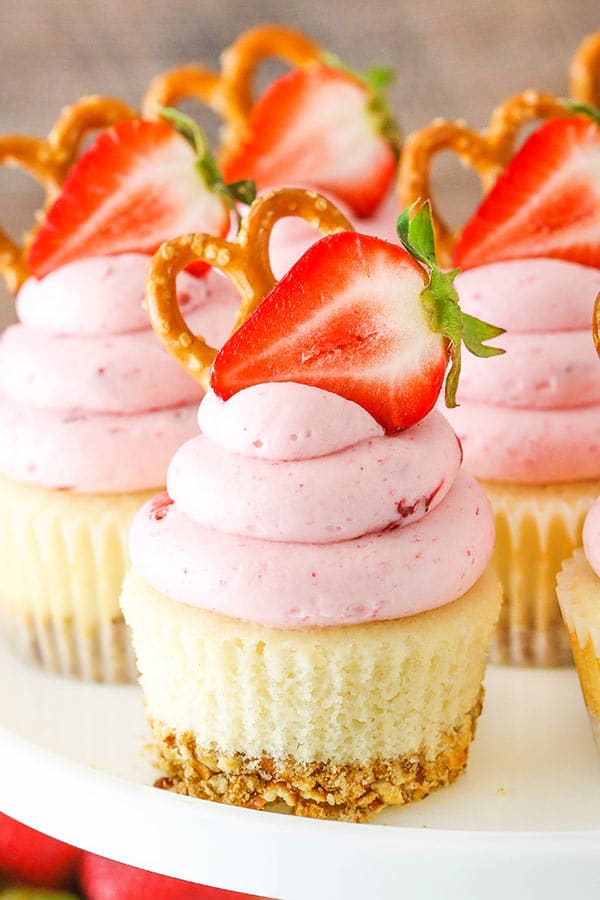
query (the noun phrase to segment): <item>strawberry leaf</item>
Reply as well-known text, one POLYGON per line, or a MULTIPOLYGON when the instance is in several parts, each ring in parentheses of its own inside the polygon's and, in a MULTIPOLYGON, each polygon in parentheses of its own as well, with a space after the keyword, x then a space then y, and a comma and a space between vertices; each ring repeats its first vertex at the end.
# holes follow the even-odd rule
POLYGON ((160 116, 189 142, 197 154, 196 167, 202 178, 207 189, 221 197, 230 209, 234 211, 240 224, 241 218, 236 205, 236 200, 248 204, 252 203, 256 196, 256 188, 253 181, 247 180, 226 184, 214 156, 210 151, 205 135, 196 122, 188 116, 173 108, 167 107, 161 107, 159 111, 160 116))
POLYGON ((421 295, 428 316, 431 330, 441 334, 448 339, 451 366, 446 378, 445 391, 445 401, 448 408, 456 407, 456 396, 461 366, 461 351, 463 342, 471 353, 479 357, 490 357, 504 353, 504 349, 488 346, 483 343, 504 333, 504 329, 491 325, 461 311, 454 281, 460 270, 442 271, 437 264, 430 201, 420 204, 418 200, 398 217, 397 230, 400 241, 409 254, 428 269, 429 281, 421 295))
POLYGON ((600 109, 588 104, 567 99, 564 99, 560 101, 565 108, 571 112, 588 117, 597 124, 600 124, 600 109))
POLYGON ((414 204, 400 215, 397 222, 397 231, 402 245, 420 262, 428 266, 436 266, 434 231, 431 216, 427 204, 419 206, 414 204))
POLYGON ((245 204, 250 205, 256 198, 256 185, 254 181, 250 180, 241 180, 228 184, 227 186, 231 194, 236 200, 245 204))

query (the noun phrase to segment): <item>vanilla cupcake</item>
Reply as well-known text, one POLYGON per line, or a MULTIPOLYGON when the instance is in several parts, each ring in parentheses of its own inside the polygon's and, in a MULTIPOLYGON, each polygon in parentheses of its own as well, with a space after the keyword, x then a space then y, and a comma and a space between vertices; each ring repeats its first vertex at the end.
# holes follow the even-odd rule
POLYGON ((600 751, 600 500, 596 500, 586 518, 583 530, 583 548, 576 551, 571 558, 565 561, 557 580, 557 594, 570 641, 585 703, 587 707, 595 740, 600 751))
MULTIPOLYGON (((120 601, 132 632, 163 785, 193 796, 258 808, 282 799, 299 815, 362 821, 387 804, 405 804, 453 781, 464 768, 481 703, 486 652, 501 600, 498 580, 486 568, 494 545, 493 516, 481 487, 461 469, 461 448, 451 428, 432 407, 443 380, 450 346, 444 334, 432 330, 423 297, 457 308, 450 280, 434 300, 427 270, 401 248, 371 237, 344 232, 323 238, 308 251, 226 344, 212 366, 211 387, 199 409, 200 435, 183 445, 170 462, 166 492, 144 506, 134 520, 130 541, 132 565, 120 601)), ((166 244, 155 258, 149 298, 154 325, 169 345, 174 300, 168 283, 191 256, 203 257, 214 241, 200 238, 166 244)), ((259 200, 253 218, 272 220, 274 204, 295 211, 301 191, 259 200)))
MULTIPOLYGON (((143 305, 145 276, 151 251, 160 240, 186 227, 207 227, 221 233, 229 227, 229 209, 224 200, 210 193, 195 169, 196 153, 181 136, 163 122, 130 120, 103 132, 75 165, 35 235, 27 257, 30 274, 16 297, 20 322, 6 330, 0 341, 0 610, 5 631, 22 656, 52 671, 99 681, 128 681, 136 678, 135 662, 117 599, 128 559, 126 534, 137 507, 165 483, 167 463, 177 447, 194 433, 195 410, 202 391, 172 361, 156 342, 143 305)), ((235 307, 230 286, 219 274, 198 278, 182 272, 178 288, 184 314, 218 344, 227 336, 235 307)))

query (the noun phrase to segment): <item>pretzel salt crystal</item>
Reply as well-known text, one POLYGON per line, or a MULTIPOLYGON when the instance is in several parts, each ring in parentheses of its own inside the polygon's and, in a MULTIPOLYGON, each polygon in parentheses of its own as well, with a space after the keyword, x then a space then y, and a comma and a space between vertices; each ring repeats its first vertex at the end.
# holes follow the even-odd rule
MULTIPOLYGON (((57 194, 79 152, 85 136, 91 131, 111 126, 124 119, 134 117, 138 114, 130 107, 116 98, 87 96, 63 110, 46 139, 23 135, 5 135, 0 137, 0 165, 17 166, 28 172, 43 188, 47 205, 57 194)), ((11 293, 15 294, 27 275, 26 249, 35 229, 29 232, 22 247, 14 241, 0 227, 0 271, 11 293)))
POLYGON ((202 336, 192 334, 179 309, 176 290, 176 276, 194 261, 203 261, 219 269, 230 278, 240 294, 241 300, 233 331, 240 327, 277 283, 269 262, 269 243, 272 230, 278 220, 291 216, 303 218, 325 235, 340 231, 353 231, 352 225, 330 201, 312 191, 284 188, 265 193, 255 201, 241 227, 236 241, 232 242, 207 234, 188 235, 174 239, 162 245, 153 258, 147 280, 146 297, 151 323, 166 348, 192 376, 207 389, 210 367, 218 351, 208 345, 202 336))
POLYGON ((494 110, 487 128, 481 131, 471 129, 462 121, 452 123, 438 119, 428 126, 409 135, 404 144, 399 169, 397 188, 402 208, 411 205, 418 199, 430 199, 439 259, 445 265, 450 264, 456 237, 444 220, 431 196, 431 173, 433 158, 442 151, 453 151, 462 161, 478 173, 484 194, 492 187, 514 152, 520 129, 528 122, 537 119, 548 119, 568 115, 564 103, 555 97, 530 90, 510 98, 494 110))
POLYGON ((579 46, 571 61, 569 75, 570 93, 571 97, 579 102, 586 103, 600 108, 600 31, 586 37, 579 46))

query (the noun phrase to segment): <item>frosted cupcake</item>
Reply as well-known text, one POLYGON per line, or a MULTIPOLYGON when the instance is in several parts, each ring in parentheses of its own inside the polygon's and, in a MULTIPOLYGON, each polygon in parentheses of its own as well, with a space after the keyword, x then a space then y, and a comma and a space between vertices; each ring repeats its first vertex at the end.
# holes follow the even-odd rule
MULTIPOLYGON (((479 155, 479 167, 494 152, 493 123, 510 122, 509 133, 524 116, 523 109, 558 117, 536 129, 502 172, 470 221, 464 227, 453 249, 453 262, 463 269, 455 281, 464 311, 490 319, 506 329, 505 354, 482 366, 473 358, 466 359, 458 397, 460 407, 447 413, 462 442, 467 464, 484 485, 496 514, 496 563, 506 594, 491 657, 496 662, 543 666, 570 664, 571 654, 556 598, 555 579, 562 560, 580 545, 584 518, 600 489, 600 393, 595 355, 589 329, 594 301, 600 289, 600 250, 597 228, 600 211, 594 198, 596 174, 600 159, 600 126, 593 110, 576 116, 565 105, 531 92, 496 110, 486 138, 463 129, 463 149, 479 155)), ((427 141, 435 143, 434 129, 453 129, 448 123, 432 126, 427 141)), ((457 124, 454 140, 457 147, 459 128, 457 124)))
MULTIPOLYGON (((433 290, 426 269, 399 246, 346 231, 318 241, 261 303, 214 360, 211 385, 199 411, 200 435, 183 445, 169 465, 168 491, 144 506, 133 523, 130 544, 133 568, 124 585, 121 604, 131 628, 164 785, 186 794, 257 808, 282 799, 299 815, 361 821, 387 804, 405 804, 453 781, 464 768, 482 698, 481 685, 488 642, 501 602, 499 584, 486 569, 493 547, 493 516, 480 486, 461 470, 461 449, 451 428, 432 407, 442 384, 451 346, 456 350, 448 391, 454 389, 461 340, 431 329, 431 310, 454 309, 456 327, 463 328, 450 280, 433 290)), ((174 323, 172 281, 181 266, 215 248, 214 240, 200 237, 166 244, 156 256, 149 283, 151 316, 159 334, 171 333, 174 323)), ((309 195, 285 191, 260 200, 250 213, 260 223, 310 207, 309 195)), ((314 209, 326 222, 328 205, 317 199, 314 209)))
MULTIPOLYGON (((197 155, 183 137, 165 123, 130 120, 103 132, 75 165, 37 231, 27 257, 30 274, 16 297, 20 323, 7 329, 0 342, 0 600, 3 623, 14 645, 24 657, 53 671, 95 680, 124 681, 135 679, 136 670, 118 598, 127 561, 126 534, 136 508, 165 482, 167 463, 177 447, 194 433, 196 407, 202 392, 157 345, 142 304, 148 255, 161 239, 190 228, 205 227, 220 234, 229 227, 229 205, 209 190, 196 167, 197 155)), ((178 288, 184 314, 218 344, 226 338, 235 308, 230 288, 218 274, 200 278, 182 272, 178 288)))

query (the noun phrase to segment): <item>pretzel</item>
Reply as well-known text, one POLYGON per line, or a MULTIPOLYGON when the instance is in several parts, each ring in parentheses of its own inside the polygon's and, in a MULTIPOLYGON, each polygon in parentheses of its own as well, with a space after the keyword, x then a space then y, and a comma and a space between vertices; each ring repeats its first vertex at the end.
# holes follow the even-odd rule
POLYGON ((269 260, 269 243, 272 230, 278 220, 291 216, 303 218, 325 235, 340 231, 353 231, 352 225, 332 203, 313 191, 284 188, 265 193, 253 203, 234 243, 206 234, 189 234, 164 243, 153 257, 147 280, 146 298, 151 324, 168 351, 206 390, 211 365, 218 351, 207 344, 203 337, 193 334, 182 317, 177 301, 176 280, 178 273, 195 261, 203 261, 221 270, 235 285, 242 298, 232 332, 242 325, 276 284, 269 260))
POLYGON ((594 344, 598 355, 600 358, 600 293, 598 293, 594 304, 592 320, 592 329, 594 344))
POLYGON ((569 72, 570 95, 579 102, 600 106, 600 31, 586 37, 579 46, 572 59, 569 72))
MULTIPOLYGON (((119 99, 96 96, 87 96, 62 111, 46 139, 23 135, 5 135, 0 137, 0 165, 18 166, 31 174, 44 189, 46 206, 57 194, 80 150, 83 140, 89 132, 112 125, 124 119, 135 117, 137 113, 119 99)), ((22 247, 14 241, 0 227, 0 272, 3 276, 10 292, 14 294, 27 276, 26 250, 35 229, 26 236, 22 247)))
POLYGON ((245 32, 221 54, 222 87, 228 130, 225 139, 226 144, 239 142, 245 134, 247 119, 254 104, 254 82, 256 70, 261 62, 268 57, 275 57, 293 66, 299 67, 322 61, 323 49, 317 44, 298 31, 278 25, 264 25, 251 28, 245 32))
MULTIPOLYGON (((520 130, 528 121, 567 116, 568 112, 560 99, 531 90, 510 98, 494 110, 487 128, 481 131, 472 130, 462 121, 450 122, 440 119, 426 127, 409 135, 404 144, 400 163, 397 190, 403 208, 420 199, 431 199, 430 178, 433 158, 439 151, 450 150, 455 152, 463 163, 473 168, 478 174, 484 195, 491 188, 514 152, 520 130)), ((450 264, 456 238, 432 200, 432 212, 439 258, 443 265, 450 264)))
POLYGON ((198 99, 222 115, 226 113, 223 105, 220 75, 197 64, 192 64, 172 69, 158 75, 151 82, 143 98, 141 107, 143 116, 149 119, 156 119, 159 115, 160 108, 174 106, 182 100, 190 98, 198 99))
POLYGON ((234 150, 246 134, 248 116, 254 103, 254 78, 257 67, 266 57, 276 57, 294 66, 302 66, 319 61, 322 57, 322 48, 299 32, 277 25, 264 25, 248 29, 221 54, 221 70, 219 74, 194 63, 166 71, 153 79, 142 100, 142 114, 148 118, 157 118, 159 107, 175 105, 179 102, 189 98, 198 99, 218 113, 225 123, 223 138, 225 151, 234 150))

